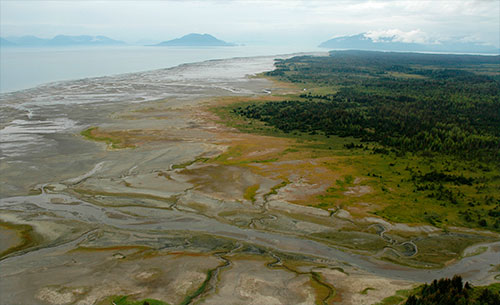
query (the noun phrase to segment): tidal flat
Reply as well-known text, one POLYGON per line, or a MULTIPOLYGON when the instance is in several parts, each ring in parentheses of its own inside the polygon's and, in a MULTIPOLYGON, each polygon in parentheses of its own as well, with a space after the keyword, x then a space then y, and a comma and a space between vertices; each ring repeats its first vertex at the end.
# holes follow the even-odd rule
MULTIPOLYGON (((152 299, 171 304, 374 304, 396 293, 437 278, 458 274, 475 285, 488 285, 498 279, 499 235, 489 231, 454 227, 445 229, 427 224, 391 222, 374 214, 370 196, 376 185, 360 176, 348 165, 358 161, 349 155, 331 154, 312 141, 245 132, 238 120, 228 115, 225 107, 238 103, 282 98, 300 92, 304 88, 255 76, 262 72, 272 70, 275 57, 257 57, 204 62, 148 72, 51 84, 1 96, 0 217, 0 286, 0 304, 117 304, 123 301, 152 299), (338 204, 328 209, 320 206, 323 199, 338 204), (342 204, 347 201, 355 202, 349 206, 342 204)), ((349 139, 338 139, 333 148, 343 146, 349 139)))

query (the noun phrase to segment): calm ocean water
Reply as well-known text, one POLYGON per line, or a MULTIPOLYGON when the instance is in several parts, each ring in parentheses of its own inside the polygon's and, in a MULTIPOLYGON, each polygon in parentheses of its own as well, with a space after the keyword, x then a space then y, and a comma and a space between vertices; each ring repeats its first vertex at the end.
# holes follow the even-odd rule
POLYGON ((124 47, 88 48, 26 48, 22 49, 16 48, 0 48, 0 92, 2 93, 25 89, 50 82, 104 76, 172 67, 180 64, 198 62, 213 59, 224 59, 238 57, 284 54, 299 52, 325 51, 313 48, 293 47, 245 46, 229 47, 195 48, 178 48, 127 46, 124 47))

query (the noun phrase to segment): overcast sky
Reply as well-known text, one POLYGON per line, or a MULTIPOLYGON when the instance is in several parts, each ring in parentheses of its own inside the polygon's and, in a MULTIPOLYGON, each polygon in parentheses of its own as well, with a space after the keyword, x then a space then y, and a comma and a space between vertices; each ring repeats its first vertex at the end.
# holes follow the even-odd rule
POLYGON ((480 41, 499 46, 500 18, 500 0, 382 0, 378 1, 358 0, 303 1, 287 0, 216 0, 194 1, 79 1, 75 0, 57 1, 44 1, 0 0, 0 37, 34 35, 48 38, 59 34, 76 35, 82 34, 103 35, 130 42, 143 39, 160 41, 175 38, 191 32, 208 33, 226 41, 251 44, 280 44, 315 45, 333 37, 368 32, 374 38, 386 35, 396 35, 401 41, 429 42, 452 38, 480 41))

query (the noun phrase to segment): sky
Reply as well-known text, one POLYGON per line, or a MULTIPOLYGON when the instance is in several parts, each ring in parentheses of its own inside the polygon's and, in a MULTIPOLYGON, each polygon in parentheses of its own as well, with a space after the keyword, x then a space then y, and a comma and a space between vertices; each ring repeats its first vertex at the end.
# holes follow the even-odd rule
POLYGON ((401 41, 435 43, 449 39, 481 42, 500 47, 500 0, 336 0, 243 0, 167 1, 80 1, 76 0, 50 1, 0 0, 0 37, 31 35, 47 38, 60 34, 71 35, 103 35, 128 42, 169 40, 190 33, 209 33, 225 41, 248 44, 293 45, 315 46, 324 41, 334 37, 366 33, 375 40, 391 34, 401 41))

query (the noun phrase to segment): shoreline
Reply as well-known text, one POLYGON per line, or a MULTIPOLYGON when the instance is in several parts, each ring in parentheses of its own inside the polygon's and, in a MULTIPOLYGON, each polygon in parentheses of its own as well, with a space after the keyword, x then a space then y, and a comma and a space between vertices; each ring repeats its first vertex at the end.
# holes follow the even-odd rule
MULTIPOLYGON (((87 48, 66 49, 30 49, 26 54, 41 52, 49 57, 60 52, 60 59, 64 64, 75 71, 70 73, 59 71, 61 67, 28 58, 27 62, 33 66, 40 66, 41 71, 53 69, 57 72, 42 73, 47 76, 49 80, 37 80, 36 84, 19 86, 14 84, 17 88, 0 91, 0 100, 3 95, 36 88, 36 87, 49 85, 55 83, 105 77, 114 77, 126 74, 143 73, 158 70, 173 68, 183 64, 193 64, 213 60, 222 60, 240 58, 279 56, 290 54, 308 53, 321 51, 317 48, 287 47, 274 46, 267 51, 267 47, 255 46, 245 46, 230 50, 209 48, 195 49, 186 48, 174 49, 153 49, 140 46, 136 47, 102 48, 91 49, 86 55, 87 48), (105 69, 98 67, 93 68, 74 64, 70 55, 81 57, 81 62, 93 62, 102 63, 101 66, 108 64, 109 68, 105 69), (311 51, 304 51, 304 49, 311 49, 311 51), (114 52, 118 52, 115 56, 114 52)), ((0 71, 4 82, 7 77, 14 77, 22 81, 21 75, 31 73, 23 62, 18 62, 21 58, 13 57, 12 59, 2 58, 2 63, 5 67, 0 71)), ((5 55, 16 54, 15 50, 6 50, 5 55)))

